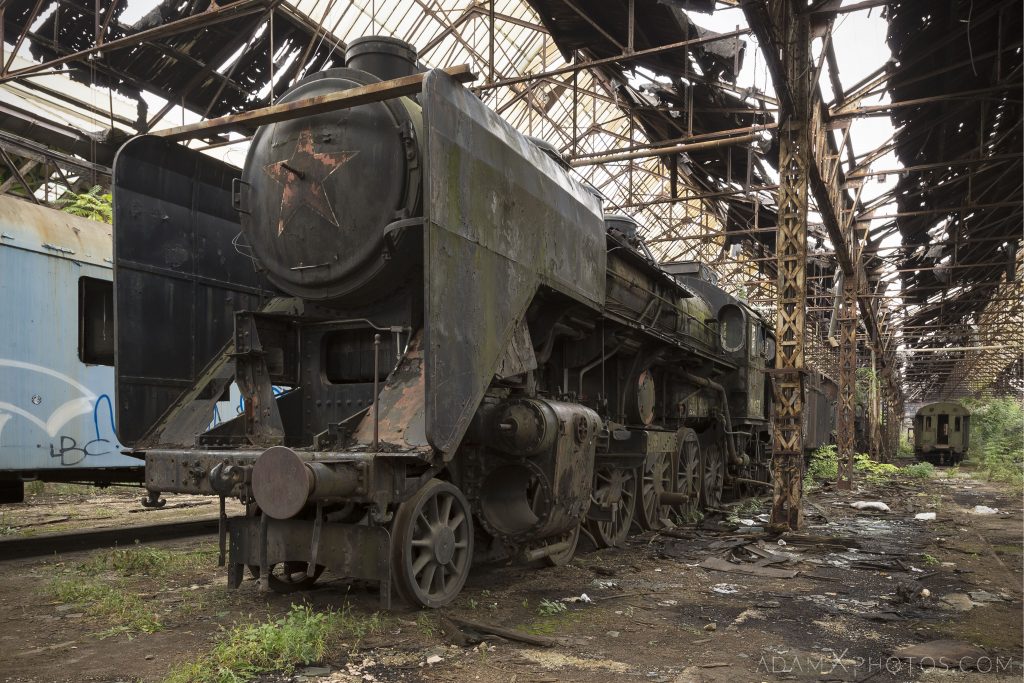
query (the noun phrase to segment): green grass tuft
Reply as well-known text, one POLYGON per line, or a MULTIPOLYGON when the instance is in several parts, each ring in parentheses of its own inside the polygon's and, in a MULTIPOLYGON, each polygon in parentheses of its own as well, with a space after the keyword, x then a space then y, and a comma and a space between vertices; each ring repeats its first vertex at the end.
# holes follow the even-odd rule
POLYGON ((150 633, 158 631, 163 627, 157 614, 137 595, 126 590, 117 588, 98 580, 68 574, 54 578, 48 586, 48 591, 53 598, 62 603, 76 605, 89 617, 111 626, 98 634, 102 638, 119 634, 150 633))
POLYGON ((367 635, 380 631, 384 625, 380 615, 361 616, 353 614, 348 606, 340 610, 314 611, 309 605, 293 605, 285 616, 275 620, 251 624, 243 624, 224 631, 210 652, 196 661, 182 664, 171 671, 163 683, 241 683, 249 681, 263 673, 273 671, 289 674, 299 665, 321 662, 329 650, 342 637, 354 637, 357 642, 367 635))
POLYGON ((79 565, 78 570, 81 574, 93 575, 108 571, 113 571, 122 576, 144 575, 149 576, 182 576, 211 567, 216 561, 217 549, 208 548, 185 552, 159 549, 136 544, 126 548, 119 548, 94 554, 89 560, 79 565))

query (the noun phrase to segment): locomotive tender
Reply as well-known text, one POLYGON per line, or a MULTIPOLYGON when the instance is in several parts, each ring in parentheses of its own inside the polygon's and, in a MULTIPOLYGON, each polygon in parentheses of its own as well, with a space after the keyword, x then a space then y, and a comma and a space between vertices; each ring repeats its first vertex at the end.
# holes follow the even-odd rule
MULTIPOLYGON (((573 179, 558 158, 517 132, 445 73, 431 70, 420 94, 262 126, 254 136, 241 177, 211 158, 152 136, 137 137, 122 149, 115 165, 115 265, 119 433, 145 462, 148 490, 237 497, 250 505, 247 517, 222 520, 222 557, 227 543, 229 584, 237 587, 247 566, 263 586, 284 591, 309 586, 326 566, 343 576, 381 581, 381 601, 389 605, 391 583, 413 604, 436 607, 452 602, 466 581, 476 542, 502 546, 514 557, 560 564, 572 559, 582 524, 602 547, 621 543, 634 523, 656 529, 671 515, 718 507, 724 492, 767 481, 770 436, 766 363, 775 356, 772 331, 754 311, 716 286, 705 267, 694 263, 655 264, 626 216, 604 216, 597 195, 573 179), (209 430, 209 410, 234 381, 244 396, 244 413, 209 430)), ((373 51, 297 83, 279 101, 285 103, 367 84, 416 71, 414 50, 394 39, 366 39, 373 51)))

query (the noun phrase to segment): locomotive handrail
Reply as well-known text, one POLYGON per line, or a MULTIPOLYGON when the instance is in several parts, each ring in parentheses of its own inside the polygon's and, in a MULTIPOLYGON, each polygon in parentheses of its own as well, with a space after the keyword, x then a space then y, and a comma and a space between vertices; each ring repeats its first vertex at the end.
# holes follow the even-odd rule
MULTIPOLYGON (((182 126, 153 131, 152 135, 175 141, 179 141, 199 137, 205 137, 244 125, 252 127, 335 111, 418 93, 422 90, 422 86, 426 73, 418 74, 357 87, 338 92, 271 106, 182 126)), ((472 82, 476 77, 469 65, 457 65, 442 70, 460 83, 472 82)))

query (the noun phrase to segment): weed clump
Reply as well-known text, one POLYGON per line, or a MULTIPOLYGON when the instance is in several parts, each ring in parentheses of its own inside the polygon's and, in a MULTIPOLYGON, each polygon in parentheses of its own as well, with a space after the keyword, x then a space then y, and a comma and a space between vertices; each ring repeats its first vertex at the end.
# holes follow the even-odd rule
POLYGON ((148 607, 139 596, 129 591, 112 586, 96 579, 88 578, 73 575, 64 575, 54 579, 48 586, 49 593, 57 600, 63 603, 79 606, 88 617, 113 625, 109 628, 98 633, 100 639, 120 634, 151 633, 161 630, 163 626, 157 614, 148 607))
POLYGON ((905 476, 912 478, 926 479, 935 476, 935 467, 931 463, 925 462, 920 462, 900 468, 900 472, 905 476))
POLYGON ((163 683, 241 683, 252 679, 265 672, 277 671, 289 674, 299 665, 321 662, 330 648, 344 636, 350 636, 360 640, 367 635, 380 630, 384 624, 379 614, 366 617, 354 615, 348 606, 340 610, 315 611, 309 605, 292 605, 290 611, 281 618, 267 622, 239 625, 223 632, 210 652, 196 661, 180 665, 171 671, 163 683))

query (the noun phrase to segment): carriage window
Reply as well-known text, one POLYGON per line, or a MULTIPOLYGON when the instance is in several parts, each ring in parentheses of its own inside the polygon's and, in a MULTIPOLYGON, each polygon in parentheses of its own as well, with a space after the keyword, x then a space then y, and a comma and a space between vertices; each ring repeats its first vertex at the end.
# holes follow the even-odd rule
POLYGON ((954 426, 954 430, 957 432, 961 431, 961 419, 959 416, 955 418, 954 426))
POLYGON ((82 276, 79 280, 79 328, 78 354, 82 363, 114 366, 113 288, 112 282, 82 276))
POLYGON ((926 419, 925 426, 927 428, 931 428, 932 424, 932 420, 931 416, 928 416, 924 419, 926 419))

